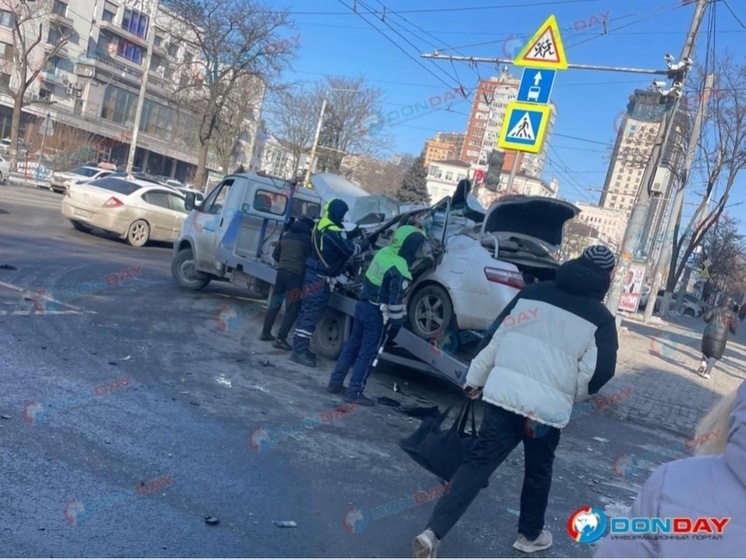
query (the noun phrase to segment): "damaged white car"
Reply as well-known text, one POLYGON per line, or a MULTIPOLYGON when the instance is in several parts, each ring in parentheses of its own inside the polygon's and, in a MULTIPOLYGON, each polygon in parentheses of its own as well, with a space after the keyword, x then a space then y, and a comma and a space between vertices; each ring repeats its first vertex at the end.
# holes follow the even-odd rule
MULTIPOLYGON (((393 218, 375 231, 378 247, 387 245, 398 226, 406 223, 424 226, 429 240, 414 267, 415 282, 410 291, 407 304, 409 328, 417 335, 428 340, 436 340, 437 345, 451 351, 477 343, 501 311, 526 284, 554 279, 559 263, 555 256, 562 243, 563 225, 581 211, 570 203, 549 198, 517 195, 501 198, 486 211, 463 186, 453 198, 447 198, 426 210, 419 210, 393 218)), ((361 284, 360 280, 372 256, 368 253, 355 263, 351 282, 345 290, 357 291, 361 284)))

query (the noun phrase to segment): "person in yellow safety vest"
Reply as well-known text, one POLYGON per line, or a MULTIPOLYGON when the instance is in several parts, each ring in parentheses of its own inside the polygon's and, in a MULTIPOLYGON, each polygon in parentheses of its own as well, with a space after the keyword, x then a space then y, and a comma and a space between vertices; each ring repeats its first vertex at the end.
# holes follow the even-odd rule
POLYGON ((328 302, 330 294, 330 285, 329 280, 341 274, 348 259, 368 249, 371 243, 367 238, 355 243, 350 240, 342 225, 344 217, 348 210, 348 206, 342 199, 333 199, 325 206, 324 216, 316 225, 312 233, 312 252, 307 260, 303 286, 301 313, 294 332, 292 360, 300 364, 311 367, 316 367, 316 357, 310 350, 310 343, 315 329, 328 302))
POLYGON ((365 406, 373 406, 375 402, 362 394, 379 348, 389 339, 393 341, 403 324, 405 316, 404 297, 412 282, 411 268, 415 261, 417 252, 425 241, 425 235, 414 226, 401 226, 395 232, 391 245, 383 248, 376 253, 365 275, 363 290, 356 306, 352 332, 339 357, 329 382, 328 392, 340 395, 344 390, 343 382, 352 366, 353 370, 345 397, 345 401, 365 406))

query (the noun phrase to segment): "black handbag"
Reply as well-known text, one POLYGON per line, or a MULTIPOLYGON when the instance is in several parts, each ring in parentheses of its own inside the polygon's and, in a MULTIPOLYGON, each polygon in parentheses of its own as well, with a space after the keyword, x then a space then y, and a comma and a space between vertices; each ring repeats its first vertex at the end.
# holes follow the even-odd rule
POLYGON ((463 404, 458 417, 451 427, 446 430, 441 429, 442 424, 448 416, 452 408, 448 408, 442 415, 424 420, 414 433, 399 443, 400 447, 416 462, 424 468, 438 477, 444 483, 451 480, 474 446, 477 439, 477 432, 474 411, 475 400, 468 399, 463 404), (465 431, 470 418, 471 432, 465 431))

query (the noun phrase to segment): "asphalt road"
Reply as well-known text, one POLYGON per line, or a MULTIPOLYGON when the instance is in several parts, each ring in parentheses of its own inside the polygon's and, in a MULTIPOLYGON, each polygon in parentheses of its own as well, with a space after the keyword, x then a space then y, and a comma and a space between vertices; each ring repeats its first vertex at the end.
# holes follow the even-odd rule
MULTIPOLYGON (((434 500, 411 506, 405 500, 438 487, 437 480, 413 463, 396 445, 419 424, 386 406, 335 412, 341 401, 323 391, 332 365, 323 361, 315 371, 291 363, 285 354, 257 340, 264 307, 247 299, 235 287, 213 284, 199 294, 178 289, 170 277, 170 245, 135 248, 115 239, 75 231, 59 213, 60 195, 32 188, 0 184, 0 413, 9 418, 0 420, 0 556, 74 557, 105 556, 218 556, 382 557, 410 556, 410 540, 424 527, 434 500), (403 501, 379 517, 376 507, 403 501), (274 521, 294 521, 297 527, 278 527, 274 521), (207 525, 207 516, 218 517, 219 525, 207 525)), ((615 511, 629 504, 641 479, 620 480, 612 468, 622 448, 667 445, 673 438, 620 422, 604 411, 593 413, 593 421, 575 420, 564 432, 555 467, 555 481, 547 518, 556 545, 542 557, 592 556, 593 547, 573 542, 564 529, 568 516, 587 504, 615 511)), ((442 556, 481 557, 512 556, 522 475, 522 452, 519 448, 498 472, 442 547, 442 556)), ((405 405, 459 404, 456 390, 423 374, 381 367, 369 383, 368 394, 393 398, 405 405)))

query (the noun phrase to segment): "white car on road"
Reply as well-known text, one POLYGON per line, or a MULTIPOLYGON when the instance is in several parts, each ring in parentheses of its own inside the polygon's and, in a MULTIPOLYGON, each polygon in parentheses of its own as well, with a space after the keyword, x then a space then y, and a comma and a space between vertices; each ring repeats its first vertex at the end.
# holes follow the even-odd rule
POLYGON ((89 166, 83 166, 74 169, 67 172, 53 173, 51 179, 51 189, 56 192, 64 194, 70 186, 100 179, 110 175, 115 171, 89 166))
MULTIPOLYGON (((434 220, 428 235, 432 258, 423 258, 425 270, 419 270, 408 298, 407 311, 410 328, 420 337, 441 342, 451 350, 466 339, 479 340, 478 336, 465 336, 466 332, 487 330, 504 308, 525 285, 554 278, 559 262, 554 256, 561 246, 564 223, 576 216, 580 210, 567 202, 539 196, 505 196, 485 211, 470 194, 468 202, 457 194, 452 201, 448 198, 429 209, 434 220)), ((392 219, 379 230, 379 246, 387 244, 397 227, 414 219, 421 219, 421 210, 392 219)))

